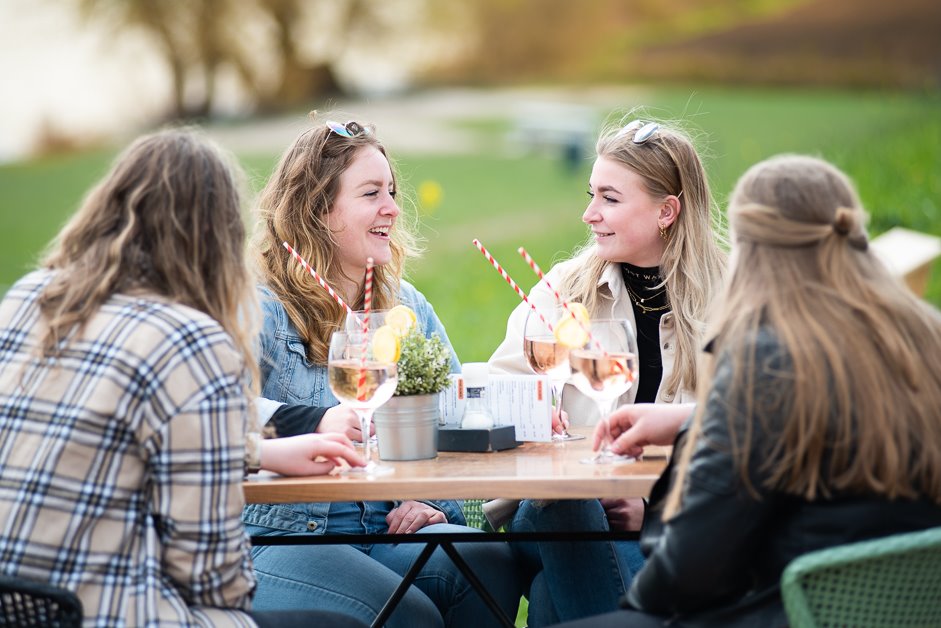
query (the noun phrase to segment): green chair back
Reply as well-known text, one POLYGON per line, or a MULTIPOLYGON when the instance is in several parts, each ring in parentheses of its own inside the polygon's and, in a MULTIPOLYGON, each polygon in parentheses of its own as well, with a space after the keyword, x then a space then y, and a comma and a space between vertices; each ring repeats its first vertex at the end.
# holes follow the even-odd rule
POLYGON ((895 627, 900 626, 941 626, 941 527, 916 532, 906 533, 811 552, 791 561, 782 575, 781 587, 783 600, 791 626, 799 628, 833 626, 895 627))
POLYGON ((463 510, 467 523, 469 527, 477 528, 482 530, 489 531, 489 524, 486 519, 482 509, 483 499, 469 499, 463 501, 463 510))

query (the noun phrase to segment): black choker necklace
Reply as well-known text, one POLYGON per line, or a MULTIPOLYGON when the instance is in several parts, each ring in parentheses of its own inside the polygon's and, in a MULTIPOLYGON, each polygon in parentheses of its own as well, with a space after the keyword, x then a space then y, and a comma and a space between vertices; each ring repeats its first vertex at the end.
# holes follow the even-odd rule
POLYGON ((659 268, 647 268, 637 267, 623 262, 621 265, 624 272, 631 277, 644 282, 653 283, 660 283, 659 268))

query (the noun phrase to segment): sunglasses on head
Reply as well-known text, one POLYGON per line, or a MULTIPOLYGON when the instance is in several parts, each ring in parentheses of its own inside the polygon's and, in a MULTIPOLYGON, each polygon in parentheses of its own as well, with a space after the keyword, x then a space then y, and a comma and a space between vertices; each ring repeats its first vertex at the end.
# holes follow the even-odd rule
MULTIPOLYGON (((632 142, 637 145, 642 145, 652 138, 657 131, 661 128, 660 124, 655 122, 646 122, 642 120, 634 120, 626 125, 617 133, 616 138, 633 132, 632 142)), ((683 194, 682 188, 677 195, 676 193, 677 198, 681 198, 683 194)))
POLYGON ((328 120, 325 125, 334 133, 340 136, 348 138, 352 138, 369 132, 365 127, 354 121, 348 121, 345 125, 334 121, 328 120))
POLYGON ((631 133, 633 133, 632 142, 639 145, 646 143, 660 128, 660 124, 655 122, 646 122, 642 120, 634 120, 626 125, 618 132, 617 137, 631 133))

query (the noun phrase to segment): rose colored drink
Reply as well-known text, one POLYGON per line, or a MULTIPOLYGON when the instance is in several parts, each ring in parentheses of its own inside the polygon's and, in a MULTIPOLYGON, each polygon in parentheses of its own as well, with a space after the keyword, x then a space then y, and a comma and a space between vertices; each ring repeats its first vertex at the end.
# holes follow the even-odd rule
POLYGON ((557 342, 552 335, 537 337, 529 337, 524 339, 523 350, 526 359, 533 371, 539 374, 547 374, 565 366, 569 356, 569 348, 557 342))
POLYGON ((613 353, 605 354, 601 352, 583 349, 570 351, 569 360, 573 376, 573 383, 583 392, 602 398, 615 399, 628 390, 633 382, 633 374, 637 369, 636 356, 632 353, 613 353))

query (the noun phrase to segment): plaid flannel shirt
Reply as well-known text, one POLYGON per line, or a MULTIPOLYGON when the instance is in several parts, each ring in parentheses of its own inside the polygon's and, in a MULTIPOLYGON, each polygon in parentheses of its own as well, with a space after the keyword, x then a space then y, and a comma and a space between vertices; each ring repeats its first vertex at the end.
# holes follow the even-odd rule
POLYGON ((42 580, 75 591, 83 603, 86 625, 126 626, 175 625, 254 626, 247 613, 254 584, 247 536, 239 520, 243 505, 244 449, 248 412, 243 386, 245 367, 231 340, 215 320, 200 312, 150 295, 115 295, 92 317, 79 339, 72 333, 57 359, 39 358, 38 347, 44 328, 36 301, 53 274, 38 270, 19 281, 0 302, 0 570, 6 574, 42 580))

